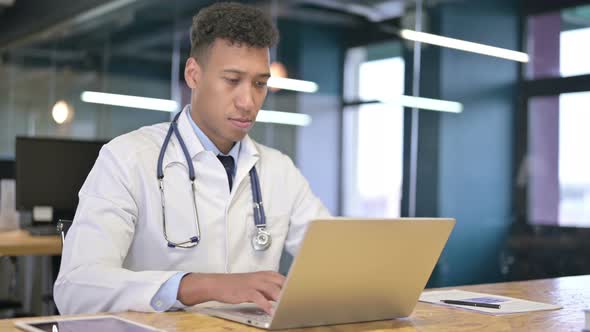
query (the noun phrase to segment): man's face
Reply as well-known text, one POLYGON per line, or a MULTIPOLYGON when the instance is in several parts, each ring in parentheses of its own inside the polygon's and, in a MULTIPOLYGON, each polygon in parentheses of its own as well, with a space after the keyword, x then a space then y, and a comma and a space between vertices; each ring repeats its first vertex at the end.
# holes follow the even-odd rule
POLYGON ((266 82, 270 76, 269 63, 269 52, 267 48, 252 48, 244 45, 238 46, 222 39, 217 39, 211 46, 205 59, 199 59, 199 63, 193 58, 188 58, 185 69, 185 78, 192 91, 191 102, 193 119, 220 150, 225 153, 229 152, 234 143, 242 139, 253 126, 258 112, 267 94, 266 82))

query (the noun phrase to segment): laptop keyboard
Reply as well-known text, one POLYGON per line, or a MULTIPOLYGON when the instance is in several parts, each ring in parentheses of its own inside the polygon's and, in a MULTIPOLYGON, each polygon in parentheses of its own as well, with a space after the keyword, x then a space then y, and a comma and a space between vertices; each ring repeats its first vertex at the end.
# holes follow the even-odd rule
POLYGON ((235 309, 231 310, 232 313, 244 318, 249 319, 251 319, 262 322, 270 322, 272 317, 266 313, 266 312, 261 309, 251 307, 253 308, 243 308, 235 309))

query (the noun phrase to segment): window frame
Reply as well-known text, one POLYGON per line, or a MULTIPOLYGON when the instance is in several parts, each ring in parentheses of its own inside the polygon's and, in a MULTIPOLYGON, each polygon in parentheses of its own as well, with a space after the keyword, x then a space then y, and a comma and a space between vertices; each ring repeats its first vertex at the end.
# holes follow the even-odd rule
MULTIPOLYGON (((519 68, 519 90, 514 124, 515 138, 513 165, 513 180, 517 179, 521 166, 525 159, 528 151, 529 117, 529 100, 535 97, 550 96, 558 96, 565 93, 590 92, 590 74, 564 77, 557 77, 530 79, 526 78, 526 64, 520 63, 519 68)), ((519 22, 521 34, 520 39, 521 49, 526 49, 527 38, 528 34, 527 21, 530 16, 553 12, 582 5, 589 5, 588 1, 578 0, 566 0, 558 2, 528 0, 523 3, 523 13, 519 22)), ((513 185, 513 205, 515 220, 518 225, 525 226, 531 226, 541 229, 579 229, 579 227, 552 225, 541 225, 530 222, 528 211, 528 185, 522 186, 513 185)))
MULTIPOLYGON (((339 192, 340 212, 344 212, 343 205, 345 201, 344 178, 345 174, 344 165, 345 160, 344 155, 344 116, 345 110, 352 107, 356 107, 358 112, 360 106, 382 103, 378 100, 362 100, 357 97, 353 99, 347 98, 345 89, 344 76, 343 78, 340 105, 341 116, 340 117, 340 122, 342 130, 340 141, 341 143, 340 156, 341 163, 340 168, 340 188, 339 192)), ((399 56, 404 60, 404 82, 412 65, 407 61, 407 54, 404 50, 403 40, 399 38, 379 33, 377 36, 369 34, 372 37, 361 40, 355 40, 347 45, 344 51, 345 57, 351 49, 359 47, 368 47, 372 45, 383 43, 394 42, 400 43, 400 52, 399 56)), ((408 154, 404 152, 402 155, 402 183, 400 197, 400 217, 407 217, 403 204, 408 198, 408 192, 406 189, 405 169, 409 163, 408 154)), ((409 132, 407 128, 407 119, 411 116, 406 107, 402 110, 404 114, 404 121, 402 137, 403 150, 407 150, 407 143, 409 139, 409 132)), ((407 85, 405 85, 405 90, 407 90, 407 85)))

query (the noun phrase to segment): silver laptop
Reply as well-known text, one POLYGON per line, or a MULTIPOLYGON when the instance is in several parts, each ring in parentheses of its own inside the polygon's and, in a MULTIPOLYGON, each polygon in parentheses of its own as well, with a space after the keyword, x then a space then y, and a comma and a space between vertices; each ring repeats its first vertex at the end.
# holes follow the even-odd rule
POLYGON ((266 314, 252 304, 228 305, 199 309, 202 313, 266 329, 282 329, 391 319, 409 316, 413 310, 443 249, 455 223, 454 219, 414 218, 388 219, 358 219, 337 218, 328 220, 314 220, 309 226, 299 252, 293 263, 272 316, 266 314))

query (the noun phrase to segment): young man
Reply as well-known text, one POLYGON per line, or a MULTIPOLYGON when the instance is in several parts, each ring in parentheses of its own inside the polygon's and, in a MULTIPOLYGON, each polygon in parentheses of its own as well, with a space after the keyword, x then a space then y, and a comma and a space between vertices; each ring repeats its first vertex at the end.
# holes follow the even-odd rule
POLYGON ((277 300, 284 278, 277 271, 283 247, 295 255, 309 220, 328 216, 328 211, 312 193, 308 184, 289 158, 275 150, 258 144, 247 136, 267 93, 266 83, 269 77, 269 48, 276 43, 278 33, 269 20, 258 9, 234 3, 217 3, 199 12, 194 18, 191 33, 191 55, 185 65, 185 79, 192 92, 191 103, 170 123, 145 127, 117 138, 105 145, 79 194, 80 201, 73 224, 66 237, 59 276, 54 287, 55 302, 62 314, 122 311, 161 311, 213 300, 228 303, 253 302, 270 313, 272 300, 277 300))

